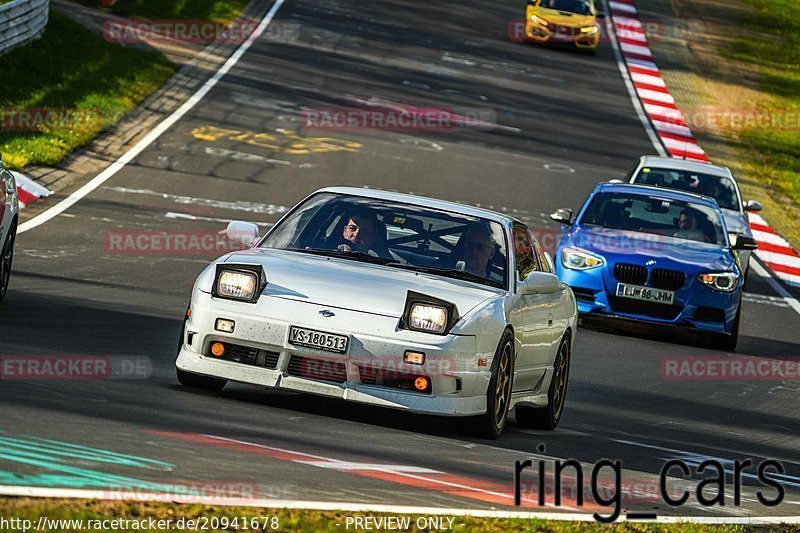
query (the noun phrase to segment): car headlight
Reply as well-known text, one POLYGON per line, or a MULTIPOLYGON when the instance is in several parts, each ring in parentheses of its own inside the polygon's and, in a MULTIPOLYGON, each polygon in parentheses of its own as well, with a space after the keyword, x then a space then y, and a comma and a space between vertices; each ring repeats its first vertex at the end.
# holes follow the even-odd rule
POLYGON ((593 35, 599 32, 599 27, 595 25, 593 26, 589 26, 581 28, 581 33, 588 35, 593 35))
POLYGON ((532 15, 531 16, 531 20, 533 23, 541 25, 546 27, 549 26, 549 22, 535 14, 534 14, 532 15))
POLYGON ((447 311, 444 307, 419 303, 412 305, 409 317, 409 327, 412 329, 440 334, 444 332, 447 324, 447 311))
POLYGON ((730 272, 726 272, 722 273, 707 273, 698 275, 698 280, 713 289, 723 292, 732 292, 737 288, 738 274, 730 272))
POLYGON ((212 294, 215 297, 246 302, 255 303, 266 285, 266 280, 261 265, 242 265, 218 264, 212 294))
POLYGON ((571 269, 580 270, 586 270, 595 268, 605 265, 605 260, 601 257, 577 248, 569 248, 569 247, 562 250, 561 258, 563 266, 571 269))

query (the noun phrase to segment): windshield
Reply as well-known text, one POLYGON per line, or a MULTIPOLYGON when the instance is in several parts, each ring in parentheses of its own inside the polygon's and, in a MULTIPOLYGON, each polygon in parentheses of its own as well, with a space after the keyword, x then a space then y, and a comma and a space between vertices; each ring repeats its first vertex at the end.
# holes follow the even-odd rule
POLYGON ((714 198, 722 209, 740 210, 737 192, 733 181, 725 177, 717 176, 686 170, 668 169, 645 167, 637 174, 634 183, 638 183, 671 188, 686 191, 698 193, 714 198))
POLYGON ((598 226, 615 229, 655 234, 687 240, 716 244, 725 246, 726 242, 722 223, 718 212, 711 208, 700 204, 670 200, 649 195, 616 193, 602 193, 595 196, 583 215, 579 223, 584 226, 598 226))
POLYGON ((541 7, 561 11, 583 15, 592 15, 591 4, 588 0, 542 0, 541 7))
POLYGON ((261 243, 260 247, 290 250, 305 253, 341 257, 349 260, 388 265, 399 268, 431 273, 502 288, 507 288, 507 250, 503 227, 497 222, 413 205, 353 196, 328 193, 321 193, 311 197, 295 209, 269 233, 261 243))

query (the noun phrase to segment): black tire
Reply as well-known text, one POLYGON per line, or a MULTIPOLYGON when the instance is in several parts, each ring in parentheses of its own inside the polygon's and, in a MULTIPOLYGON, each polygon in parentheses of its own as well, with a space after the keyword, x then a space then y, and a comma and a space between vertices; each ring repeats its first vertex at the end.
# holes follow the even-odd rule
POLYGON ((561 341, 554 363, 554 374, 548 392, 548 405, 544 407, 536 407, 521 405, 515 406, 515 418, 517 425, 526 428, 552 431, 557 427, 563 413, 568 385, 571 360, 571 338, 568 332, 561 341))
POLYGON ((228 380, 195 374, 184 371, 176 367, 177 378, 181 385, 189 387, 213 391, 222 391, 228 380))
POLYGON ((13 255, 16 232, 16 225, 14 224, 10 228, 5 242, 0 253, 0 302, 6 297, 10 281, 12 262, 13 264, 13 255))
POLYGON ((492 365, 492 376, 487 391, 487 408, 484 414, 476 416, 458 419, 460 429, 464 432, 488 439, 496 439, 502 434, 507 421, 513 383, 515 354, 513 333, 507 329, 503 334, 498 345, 492 365))
POLYGON ((730 334, 710 334, 707 342, 709 348, 716 349, 720 349, 726 351, 735 351, 738 343, 739 329, 741 313, 741 299, 740 301, 734 321, 734 325, 730 334))

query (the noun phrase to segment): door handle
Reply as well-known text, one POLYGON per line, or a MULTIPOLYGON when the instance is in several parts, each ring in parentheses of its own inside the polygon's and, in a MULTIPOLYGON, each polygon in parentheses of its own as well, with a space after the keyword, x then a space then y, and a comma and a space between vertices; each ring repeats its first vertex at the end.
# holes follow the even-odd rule
POLYGON ((553 316, 554 315, 550 314, 548 316, 548 327, 552 327, 553 325, 553 316))

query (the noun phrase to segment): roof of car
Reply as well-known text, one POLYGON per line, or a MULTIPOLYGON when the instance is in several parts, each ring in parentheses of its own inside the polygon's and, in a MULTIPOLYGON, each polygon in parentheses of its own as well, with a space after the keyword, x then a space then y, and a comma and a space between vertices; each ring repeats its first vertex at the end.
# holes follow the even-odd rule
POLYGON ((733 179, 730 169, 726 167, 698 161, 658 156, 642 156, 642 165, 663 168, 669 168, 677 170, 685 170, 699 172, 733 179))
POLYGON ((697 193, 647 185, 624 183, 603 183, 598 186, 598 192, 613 192, 638 194, 655 196, 669 200, 683 201, 700 204, 719 209, 717 202, 712 198, 697 193))
POLYGON ((514 218, 491 210, 476 207, 455 202, 436 199, 417 195, 386 191, 378 189, 346 187, 328 187, 316 191, 378 199, 421 206, 434 209, 452 212, 499 222, 514 221, 514 218))

